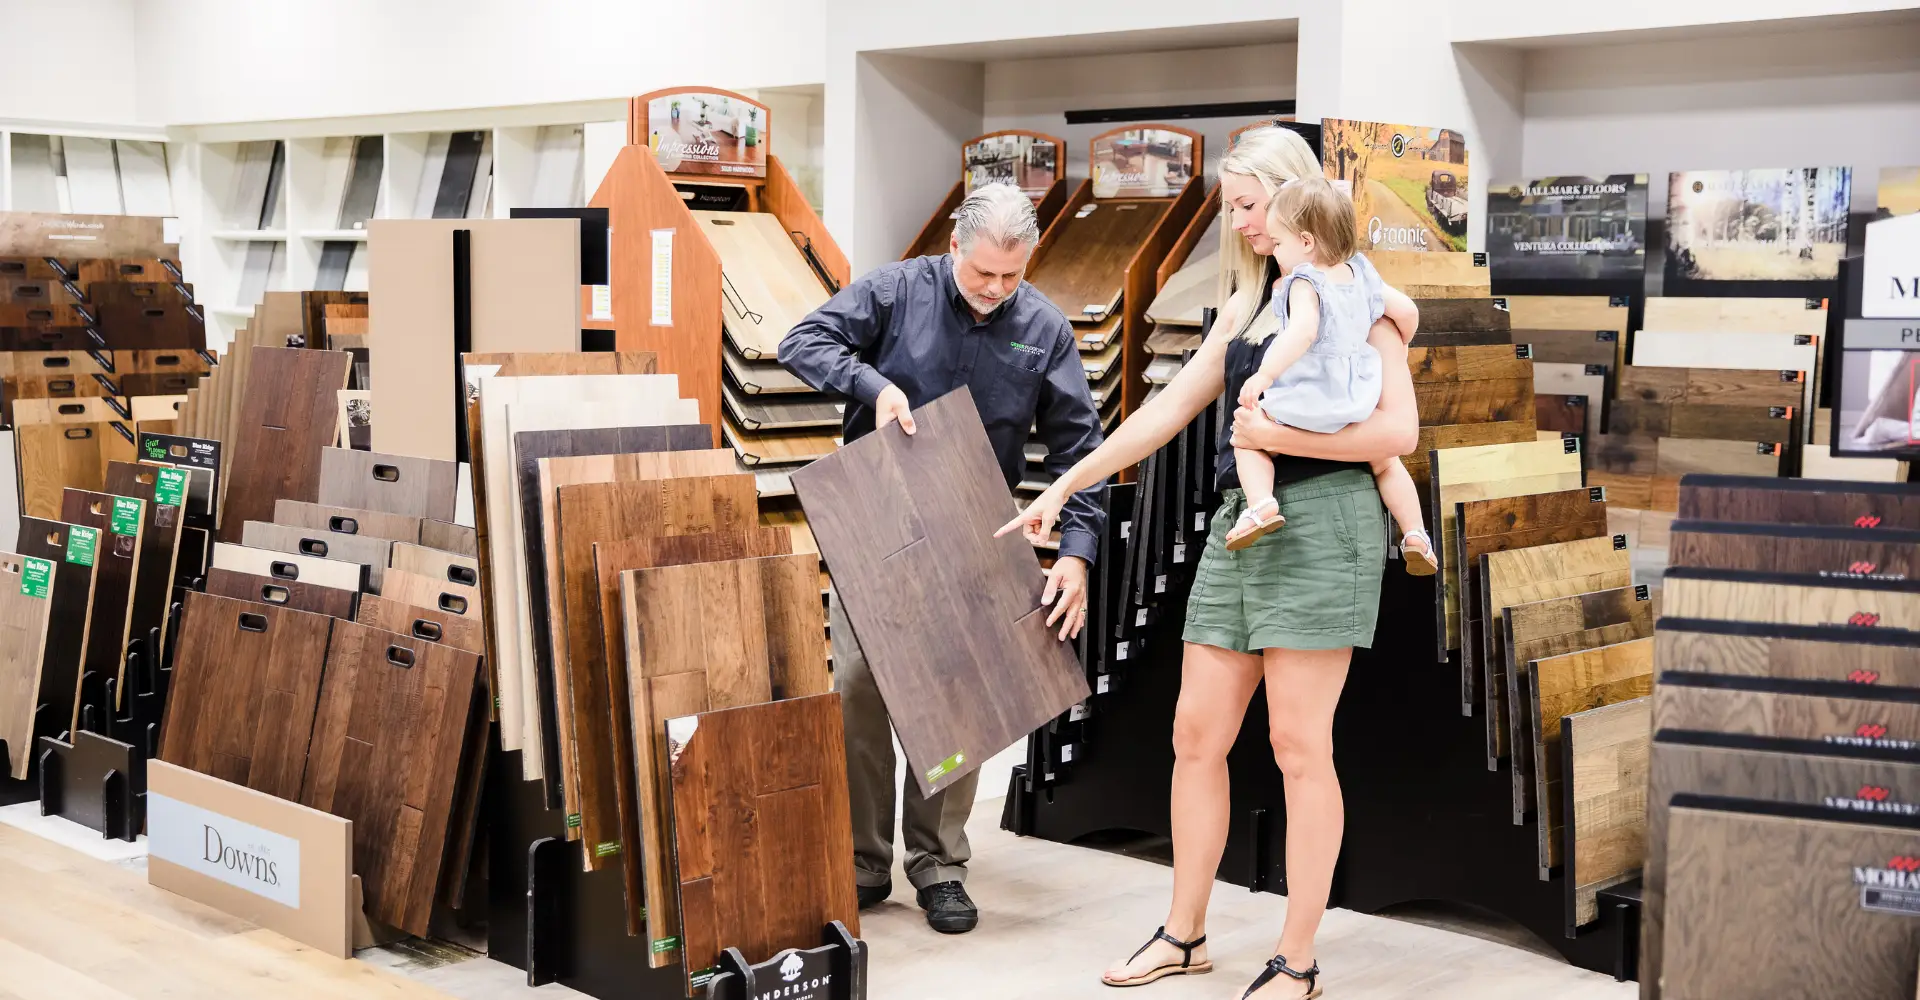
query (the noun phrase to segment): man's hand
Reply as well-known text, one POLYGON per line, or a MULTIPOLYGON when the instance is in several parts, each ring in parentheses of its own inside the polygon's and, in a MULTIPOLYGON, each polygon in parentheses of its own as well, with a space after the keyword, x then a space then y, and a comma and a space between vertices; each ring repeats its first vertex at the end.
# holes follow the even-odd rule
POLYGON ((1079 636, 1087 620, 1087 563, 1078 556, 1060 556, 1046 573, 1047 582, 1042 597, 1042 606, 1053 605, 1053 609, 1048 616, 1047 624, 1050 629, 1058 622, 1060 626, 1059 639, 1063 641, 1079 636))
POLYGON ((907 398, 902 390, 890 384, 878 395, 875 405, 875 423, 876 429, 882 428, 897 420, 907 435, 914 435, 916 428, 907 398))
POLYGON ((1241 407, 1258 408, 1262 396, 1275 380, 1275 376, 1263 371, 1256 371, 1243 385, 1237 401, 1241 407))

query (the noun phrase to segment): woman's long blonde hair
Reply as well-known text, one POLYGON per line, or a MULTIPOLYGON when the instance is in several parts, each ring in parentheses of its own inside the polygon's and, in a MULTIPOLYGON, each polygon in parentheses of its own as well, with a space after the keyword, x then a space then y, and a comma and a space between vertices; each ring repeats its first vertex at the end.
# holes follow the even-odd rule
MULTIPOLYGON (((1323 169, 1307 142, 1295 132, 1276 125, 1244 131, 1221 161, 1217 171, 1223 175, 1230 173, 1255 178, 1271 199, 1286 182, 1300 177, 1323 176, 1323 169)), ((1224 305, 1236 304, 1237 334, 1245 334, 1260 312, 1258 305, 1263 292, 1269 258, 1254 252, 1245 238, 1231 228, 1231 207, 1223 199, 1221 233, 1221 276, 1217 300, 1224 305)))

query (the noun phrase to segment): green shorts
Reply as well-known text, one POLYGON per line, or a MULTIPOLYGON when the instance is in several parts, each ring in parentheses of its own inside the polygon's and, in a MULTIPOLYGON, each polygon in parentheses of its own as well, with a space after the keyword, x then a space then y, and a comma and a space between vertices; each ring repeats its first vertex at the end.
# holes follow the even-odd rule
POLYGON ((1246 505, 1243 490, 1231 489, 1214 515, 1189 598, 1183 640, 1241 652, 1256 652, 1268 648, 1316 650, 1371 646, 1376 624, 1386 555, 1385 515, 1373 476, 1365 470, 1341 470, 1277 488, 1277 496, 1286 524, 1238 553, 1225 550, 1225 538, 1246 505))

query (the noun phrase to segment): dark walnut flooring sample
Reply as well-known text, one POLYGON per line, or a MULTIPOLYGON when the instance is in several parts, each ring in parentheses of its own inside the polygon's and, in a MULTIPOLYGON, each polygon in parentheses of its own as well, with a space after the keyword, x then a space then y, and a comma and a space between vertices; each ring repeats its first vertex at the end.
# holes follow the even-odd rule
MULTIPOLYGON (((642 671, 642 665, 629 660, 620 581, 626 571, 782 555, 793 552, 793 533, 781 526, 740 531, 657 537, 641 537, 594 543, 593 552, 603 644, 608 660, 607 679, 612 720, 613 780, 621 844, 637 846, 619 855, 625 882, 629 935, 643 933, 646 908, 643 885, 661 882, 642 883, 643 864, 659 860, 662 841, 656 831, 652 850, 642 850, 636 759, 640 739, 658 747, 660 739, 659 727, 648 720, 635 729, 629 671, 642 671)), ((817 553, 807 553, 817 567, 817 553)))
POLYGON ((1587 396, 1536 394, 1534 398, 1536 428, 1542 431, 1555 431, 1563 433, 1583 434, 1589 430, 1589 414, 1591 410, 1597 410, 1601 404, 1587 396))
POLYGON ((746 431, 811 429, 816 428, 838 428, 843 424, 842 404, 826 396, 753 396, 737 390, 728 380, 723 380, 722 399, 731 420, 746 431))
POLYGON ((357 599, 361 596, 358 591, 241 572, 222 568, 213 568, 205 572, 205 592, 213 595, 267 604, 349 620, 354 618, 357 599))
POLYGON ((1420 314, 1419 328, 1423 331, 1459 333, 1484 332, 1510 333, 1512 326, 1510 313, 1495 298, 1416 298, 1415 304, 1420 314))
POLYGON ((162 760, 272 795, 296 801, 300 794, 330 633, 337 620, 321 615, 200 593, 188 593, 181 621, 160 754, 162 760))
POLYGON ((319 489, 313 499, 322 504, 370 509, 411 516, 453 521, 459 473, 457 463, 412 456, 391 455, 329 447, 321 449, 319 489))
POLYGON ((1609 330, 1563 330, 1515 329, 1511 331, 1513 343, 1529 345, 1531 358, 1539 362, 1558 363, 1591 364, 1614 366, 1617 362, 1619 333, 1609 330))
POLYGON ((827 694, 703 713, 669 722, 674 856, 689 994, 694 975, 714 967, 723 948, 738 947, 751 963, 764 961, 784 949, 813 947, 827 921, 838 920, 859 935, 839 696, 827 694))
MULTIPOLYGON (((608 662, 599 616, 600 592, 593 559, 594 543, 633 537, 748 530, 758 523, 757 499, 752 476, 738 474, 574 485, 557 489, 560 584, 556 589, 565 609, 552 619, 554 689, 566 688, 567 698, 557 701, 558 731, 547 738, 558 739, 569 812, 580 814, 579 837, 591 848, 618 841, 619 819, 613 780, 614 758, 608 662)), ((589 868, 603 867, 607 855, 591 849, 584 852, 589 868)))
POLYGON ((419 936, 426 933, 446 842, 479 663, 479 654, 351 622, 337 622, 325 654, 325 674, 312 724, 312 749, 298 801, 354 823, 354 870, 362 880, 367 916, 419 936))
POLYGON ((127 643, 134 634, 144 635, 147 627, 162 624, 159 620, 135 622, 133 597, 139 584, 140 550, 144 527, 145 505, 134 499, 68 488, 62 492, 62 520, 70 524, 88 527, 98 532, 96 581, 87 624, 88 636, 84 670, 97 672, 101 679, 112 678, 118 682, 122 676, 127 643))
POLYGON ((1562 723, 1565 829, 1562 846, 1568 867, 1562 879, 1568 927, 1585 927, 1599 918, 1598 892, 1638 875, 1645 855, 1648 756, 1650 739, 1650 699, 1644 696, 1567 714, 1562 723))
POLYGON ((1675 520, 1670 527, 1669 546, 1671 565, 1826 576, 1878 575, 1899 579, 1920 578, 1920 532, 1900 529, 1730 523, 1675 520))
POLYGON ((1657 670, 1867 684, 1880 687, 1920 689, 1920 633, 1899 629, 1864 628, 1852 626, 1810 626, 1665 618, 1655 638, 1657 670))
POLYGON ((1920 705, 1902 698, 1901 693, 1880 691, 1871 685, 1850 685, 1845 695, 1780 690, 1791 683, 1762 678, 1689 674, 1664 671, 1654 695, 1654 724, 1656 729, 1733 734, 1872 749, 1908 749, 1920 741, 1920 705))
POLYGON ((1040 597, 1043 581, 1032 546, 1019 536, 991 537, 1012 508, 970 394, 962 389, 919 408, 915 436, 889 428, 861 439, 792 475, 797 492, 891 713, 917 785, 924 795, 940 788, 1089 695, 1087 681, 1073 651, 1046 628, 1040 597))
POLYGON ((1793 409, 1789 407, 1644 402, 1622 398, 1609 407, 1607 431, 1616 434, 1632 433, 1668 437, 1775 442, 1792 440, 1794 431, 1793 409))
POLYGON ((423 518, 373 510, 282 499, 276 502, 273 521, 278 524, 326 532, 417 543, 421 540, 423 518))
POLYGON ((1901 1000, 1914 994, 1916 966, 1920 966, 1920 922, 1912 918, 1910 858, 1920 854, 1920 831, 1853 822, 1675 806, 1668 823, 1668 880, 1660 964, 1661 994, 1667 1000, 1719 1000, 1726 997, 1800 995, 1901 1000))
POLYGON ((1056 224, 1059 232, 1027 279, 1072 320, 1102 320, 1117 307, 1128 265, 1172 202, 1166 199, 1090 201, 1056 224))
POLYGON ((97 572, 97 559, 80 558, 71 538, 73 524, 32 517, 21 517, 16 550, 21 556, 42 559, 53 563, 52 622, 59 623, 50 626, 42 660, 39 685, 41 702, 49 707, 48 723, 54 736, 77 728, 77 692, 88 636, 87 625, 97 572))
POLYGON ((57 579, 52 569, 39 559, 31 568, 24 557, 12 552, 0 552, 0 743, 6 746, 8 773, 16 781, 25 781, 33 755, 36 711, 41 702, 40 684, 57 579))
POLYGON ((1562 830, 1565 820, 1562 797, 1561 721, 1564 716, 1649 695, 1653 680, 1653 640, 1644 638, 1532 661, 1528 711, 1532 720, 1529 746, 1522 751, 1532 755, 1537 817, 1535 825, 1546 868, 1558 867, 1562 861, 1562 830))
POLYGON ((338 391, 346 388, 351 357, 344 352, 264 347, 252 347, 244 395, 238 408, 237 434, 229 450, 219 539, 237 543, 245 520, 271 521, 276 500, 320 501, 322 453, 337 435, 338 391))
POLYGON ((1785 752, 1741 746, 1736 748, 1671 737, 1653 742, 1648 781, 1643 897, 1640 924, 1640 970, 1643 996, 1658 998, 1664 941, 1670 804, 1675 795, 1703 794, 1799 806, 1841 808, 1865 814, 1861 817, 1904 817, 1920 799, 1920 762, 1785 752))
POLYGON ((1906 485, 1756 477, 1693 475, 1683 478, 1679 488, 1679 513, 1682 518, 1715 521, 1897 528, 1920 531, 1920 497, 1906 485))
POLYGON ((639 840, 632 843, 643 866, 647 936, 655 945, 655 965, 672 964, 674 952, 659 943, 680 935, 668 865, 672 835, 667 822, 666 772, 669 759, 662 728, 668 719, 779 699, 824 694, 830 687, 815 555, 803 553, 622 571, 620 601, 632 730, 628 738, 636 771, 639 840))
MULTIPOLYGON (((1509 729, 1510 746, 1525 748, 1531 745, 1530 691, 1533 661, 1652 636, 1659 609, 1648 588, 1625 586, 1509 606, 1500 630, 1499 652, 1505 659, 1509 729)), ((1534 808, 1534 764, 1530 751, 1512 757, 1514 820, 1519 825, 1534 808)), ((1539 866, 1551 867, 1543 851, 1539 866)))
POLYGON ((131 639, 146 637, 150 628, 159 628, 160 644, 154 655, 164 656, 167 641, 166 616, 173 592, 177 552, 184 524, 184 511, 181 503, 185 474, 176 470, 162 470, 154 466, 112 461, 106 469, 106 493, 143 501, 145 519, 141 529, 138 563, 131 613, 134 630, 131 639), (163 477, 179 480, 170 488, 162 481, 163 477))

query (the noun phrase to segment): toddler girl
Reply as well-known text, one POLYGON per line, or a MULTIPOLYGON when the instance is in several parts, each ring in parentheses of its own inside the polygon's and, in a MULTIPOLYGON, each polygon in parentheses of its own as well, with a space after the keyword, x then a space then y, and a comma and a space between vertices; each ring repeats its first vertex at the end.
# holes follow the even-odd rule
MULTIPOLYGON (((1329 434, 1365 419, 1377 408, 1381 392, 1381 357, 1367 342, 1370 327, 1384 315, 1410 341, 1417 323, 1417 309, 1408 297, 1385 284, 1357 247, 1355 211, 1350 198, 1323 178, 1309 177, 1286 182, 1272 198, 1267 219, 1274 257, 1284 275, 1276 285, 1272 303, 1284 326, 1267 347, 1260 369, 1241 389, 1239 405, 1260 408, 1276 422, 1301 430, 1329 434)), ((1404 531, 1402 546, 1408 573, 1424 577, 1438 570, 1432 544, 1424 529, 1415 485, 1397 457, 1371 463, 1384 504, 1404 531)), ((1274 465, 1270 455, 1257 451, 1236 448, 1236 463, 1248 506, 1226 539, 1227 550, 1243 549, 1285 523, 1274 496, 1274 465)))

